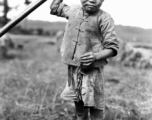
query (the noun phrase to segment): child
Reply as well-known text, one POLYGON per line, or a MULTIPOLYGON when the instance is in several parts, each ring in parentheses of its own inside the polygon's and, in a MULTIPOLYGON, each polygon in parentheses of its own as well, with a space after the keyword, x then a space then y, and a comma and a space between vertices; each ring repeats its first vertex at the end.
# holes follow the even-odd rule
POLYGON ((68 6, 62 3, 64 0, 53 0, 53 1, 50 7, 51 11, 51 14, 66 18, 68 19, 68 23, 65 30, 64 36, 61 47, 61 54, 63 62, 68 65, 68 79, 67 84, 64 90, 60 96, 66 100, 71 100, 75 102, 76 111, 77 119, 80 120, 88 120, 88 111, 90 114, 91 120, 102 120, 104 115, 105 100, 104 99, 104 87, 103 68, 107 63, 107 58, 113 57, 117 55, 118 47, 118 43, 115 32, 113 20, 109 14, 102 10, 100 8, 104 0, 81 0, 81 5, 68 6))

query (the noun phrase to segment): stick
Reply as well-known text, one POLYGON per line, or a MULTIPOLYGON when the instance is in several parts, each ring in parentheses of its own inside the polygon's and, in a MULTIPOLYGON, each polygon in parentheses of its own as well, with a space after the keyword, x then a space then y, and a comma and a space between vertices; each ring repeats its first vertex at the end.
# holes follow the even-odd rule
POLYGON ((48 0, 37 0, 37 1, 29 5, 29 6, 26 10, 13 20, 8 23, 3 27, 0 29, 0 37, 1 37, 7 32, 15 26, 26 17, 32 12, 45 2, 48 0))

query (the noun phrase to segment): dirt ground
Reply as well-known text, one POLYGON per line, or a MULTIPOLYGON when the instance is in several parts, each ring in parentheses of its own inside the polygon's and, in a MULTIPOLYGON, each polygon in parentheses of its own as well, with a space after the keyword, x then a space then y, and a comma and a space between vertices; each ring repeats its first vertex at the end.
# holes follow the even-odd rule
MULTIPOLYGON (((10 50, 8 58, 0 58, 0 120, 75 120, 74 107, 73 103, 68 102, 61 99, 60 96, 61 91, 64 89, 67 78, 67 66, 62 63, 60 55, 54 43, 52 38, 38 38, 22 36, 16 37, 15 35, 16 43, 24 44, 24 48, 21 50, 10 50)), ((151 83, 152 77, 151 70, 140 69, 136 69, 129 67, 124 67, 120 64, 114 64, 110 63, 109 65, 105 66, 105 84, 106 106, 106 120, 151 120, 152 106, 152 81, 151 83)))

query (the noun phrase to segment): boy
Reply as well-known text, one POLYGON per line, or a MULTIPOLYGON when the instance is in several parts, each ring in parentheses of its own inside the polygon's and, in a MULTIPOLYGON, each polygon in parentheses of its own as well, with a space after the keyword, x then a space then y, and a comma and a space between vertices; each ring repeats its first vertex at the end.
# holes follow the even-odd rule
POLYGON ((71 100, 75 102, 76 111, 77 119, 80 120, 88 120, 88 111, 90 114, 91 120, 102 120, 104 115, 104 109, 105 105, 104 96, 104 85, 103 72, 103 68, 107 63, 107 58, 113 57, 117 55, 118 47, 118 43, 115 32, 114 28, 114 24, 113 20, 109 14, 102 10, 100 8, 104 0, 81 0, 81 5, 72 6, 68 6, 62 3, 64 0, 53 0, 53 1, 50 7, 51 11, 51 14, 66 18, 68 19, 68 23, 66 27, 64 36, 61 47, 61 54, 63 62, 68 65, 68 81, 66 86, 64 90, 60 96, 66 100, 71 100))

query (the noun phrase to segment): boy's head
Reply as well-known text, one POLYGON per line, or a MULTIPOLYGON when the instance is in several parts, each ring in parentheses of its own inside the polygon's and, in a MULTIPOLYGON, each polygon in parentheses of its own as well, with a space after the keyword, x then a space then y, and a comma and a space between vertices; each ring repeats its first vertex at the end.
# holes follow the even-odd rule
POLYGON ((89 13, 92 13, 99 10, 104 0, 81 0, 81 3, 85 11, 89 13))

